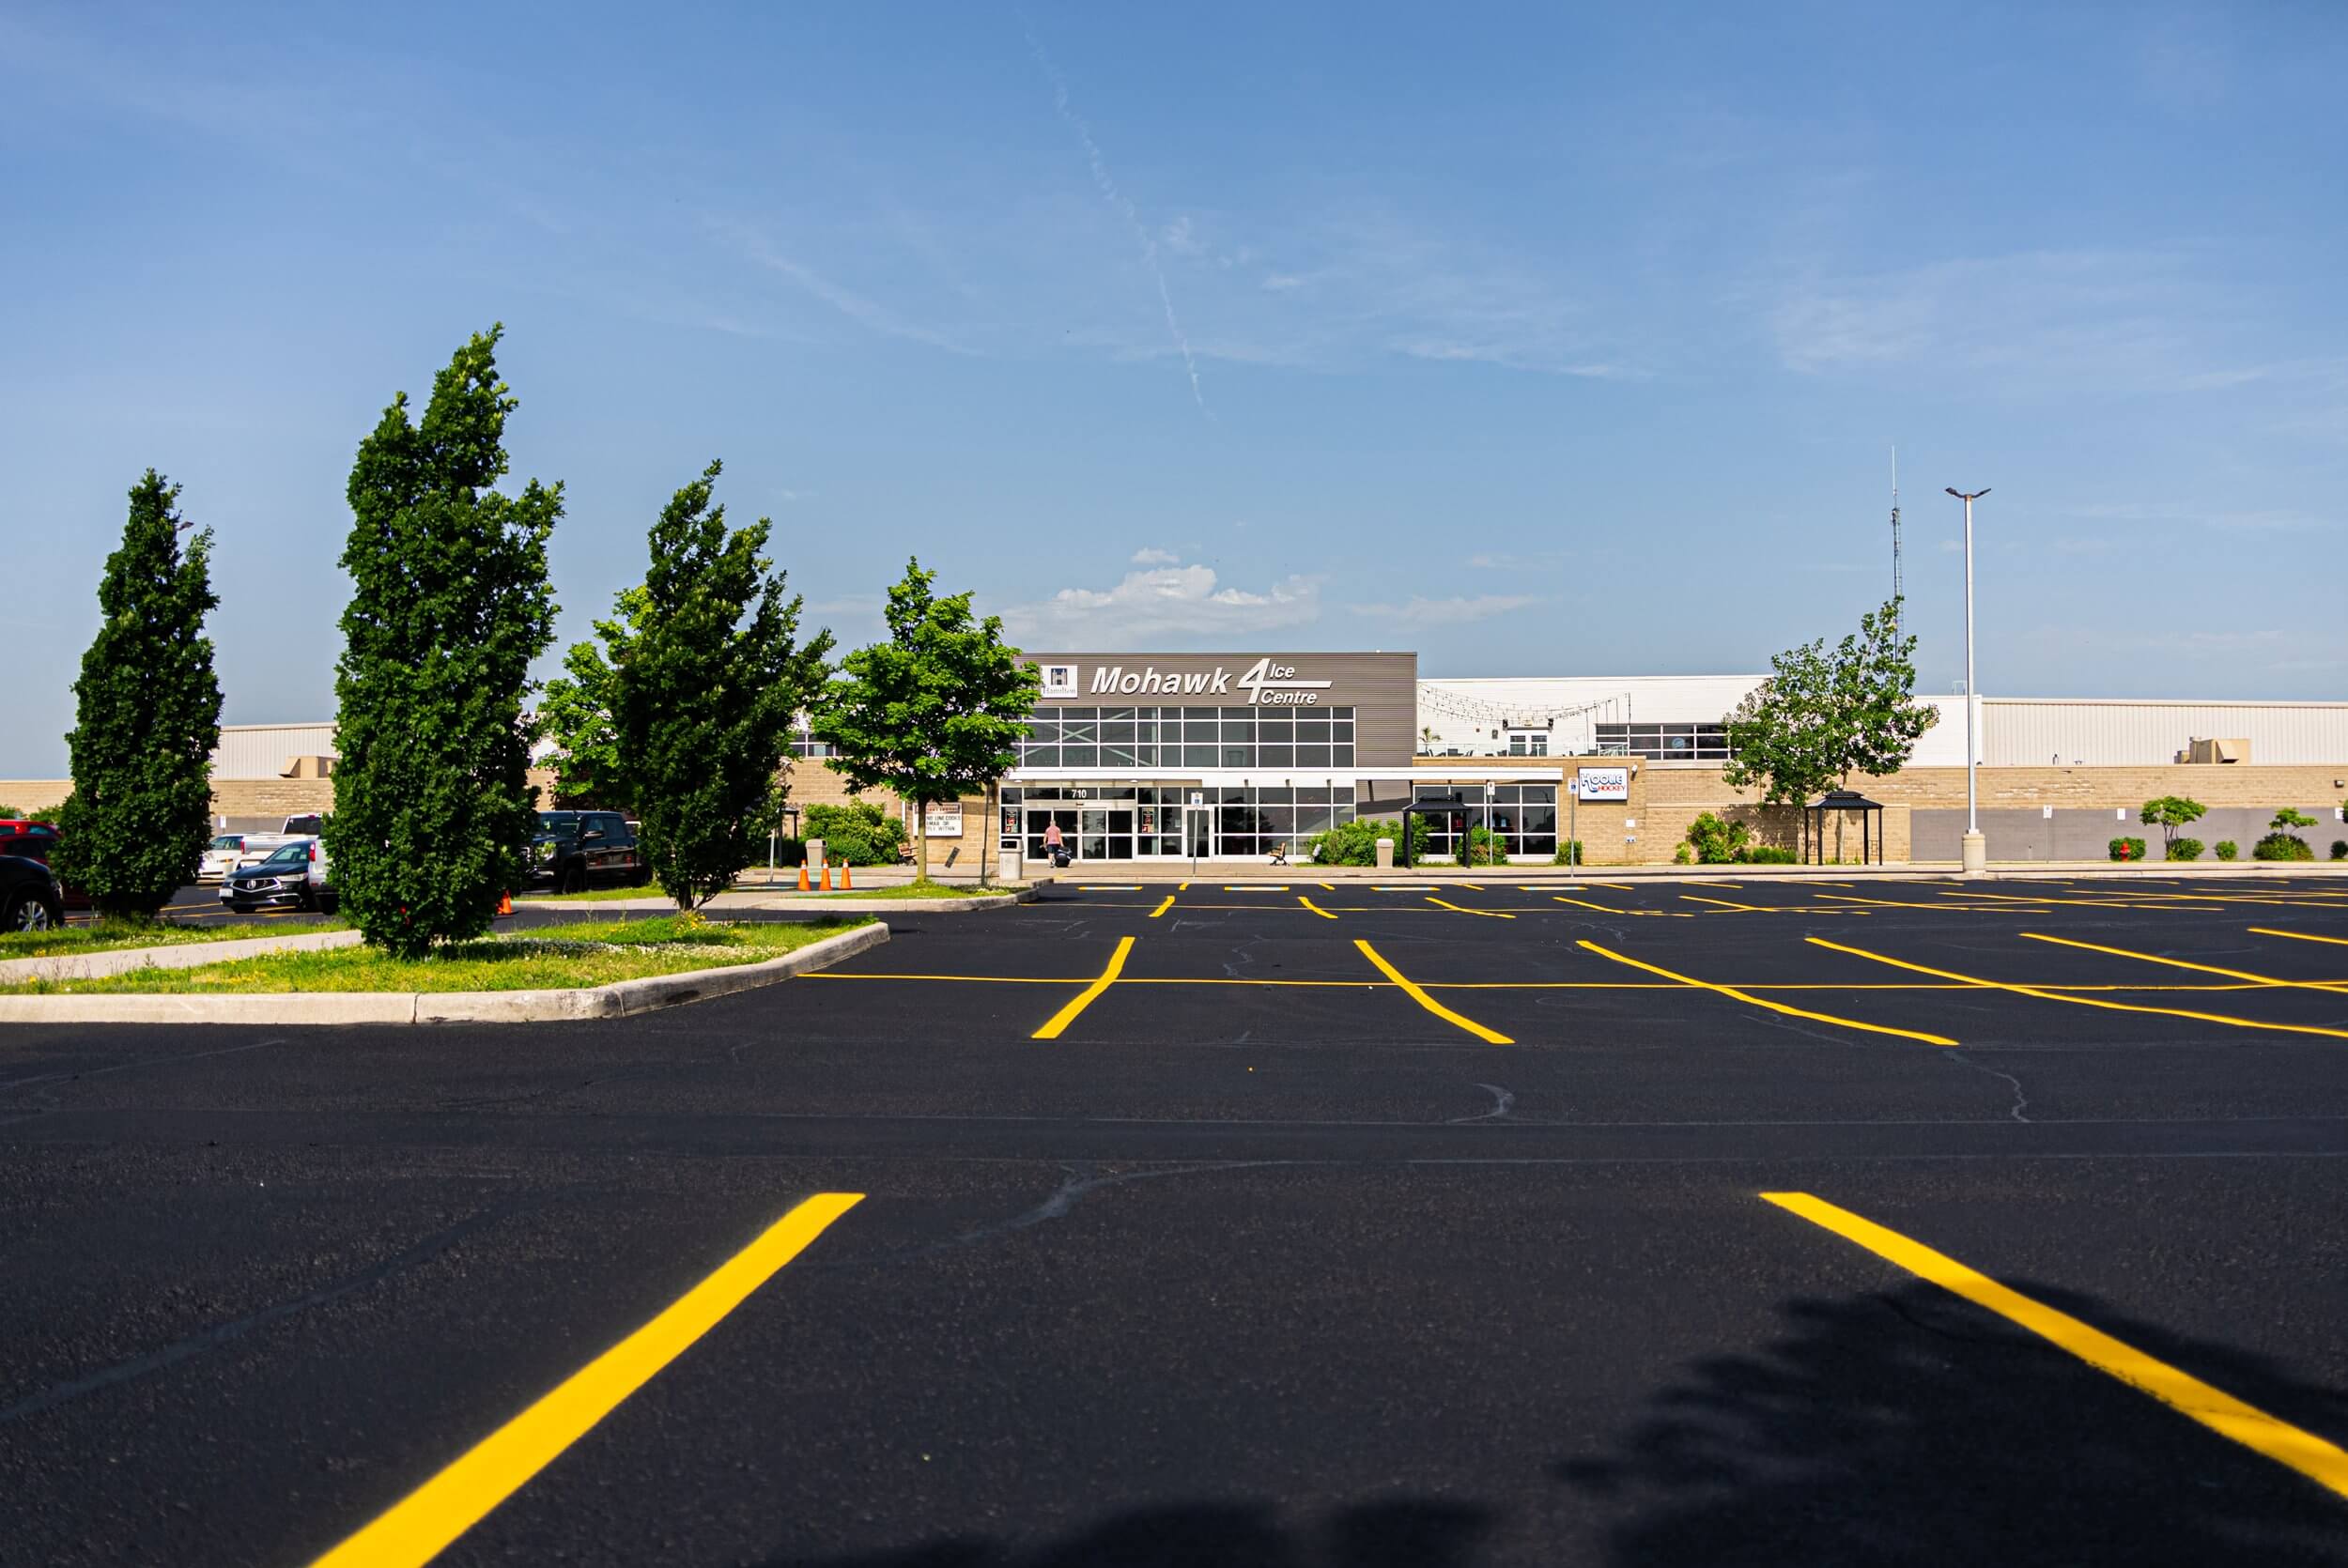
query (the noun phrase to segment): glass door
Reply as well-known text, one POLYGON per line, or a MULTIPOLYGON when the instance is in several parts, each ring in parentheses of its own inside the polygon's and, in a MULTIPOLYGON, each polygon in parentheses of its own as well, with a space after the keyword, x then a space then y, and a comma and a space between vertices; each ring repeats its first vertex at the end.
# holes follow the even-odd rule
POLYGON ((1047 858, 1046 827, 1057 824, 1059 829, 1063 845, 1072 856, 1079 855, 1079 809, 1072 805, 1051 805, 1038 804, 1026 807, 1026 827, 1027 855, 1031 861, 1042 862, 1047 858))
POLYGON ((1192 807, 1183 808, 1185 853, 1194 858, 1206 859, 1213 856, 1213 825, 1214 808, 1211 807, 1192 807))

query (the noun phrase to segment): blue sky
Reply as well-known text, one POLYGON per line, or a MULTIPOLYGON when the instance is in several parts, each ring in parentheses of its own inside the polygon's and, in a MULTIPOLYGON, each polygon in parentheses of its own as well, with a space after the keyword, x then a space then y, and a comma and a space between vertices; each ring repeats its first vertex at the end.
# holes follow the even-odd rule
POLYGON ((1888 592, 1886 446, 1898 442, 1923 688, 1947 692, 1962 670, 1956 485, 1995 487, 1977 515, 1981 686, 2016 695, 2348 697, 2348 312, 2342 304, 2348 9, 2282 0, 2237 6, 1187 7, 479 8, 1 7, 0 526, 17 591, 0 777, 61 775, 72 680, 130 484, 149 463, 186 484, 185 511, 218 530, 220 664, 231 723, 330 715, 351 452, 396 389, 419 394, 467 331, 503 320, 516 472, 568 485, 554 557, 565 641, 642 572, 644 531, 666 497, 718 455, 735 518, 765 514, 811 619, 860 641, 909 552, 1008 617, 1029 647, 1417 648, 1429 674, 1632 673, 1758 669, 1776 648, 1847 628, 1888 592))

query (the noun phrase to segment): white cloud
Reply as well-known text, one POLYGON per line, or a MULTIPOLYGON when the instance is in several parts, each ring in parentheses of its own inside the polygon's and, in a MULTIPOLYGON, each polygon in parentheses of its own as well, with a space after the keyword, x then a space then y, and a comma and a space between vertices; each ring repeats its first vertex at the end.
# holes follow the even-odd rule
MULTIPOLYGON (((1108 589, 1065 588, 1041 602, 1012 607, 1003 613, 1006 623, 1024 638, 1043 635, 1063 644, 1112 649, 1162 645, 1171 641, 1207 642, 1310 623, 1320 615, 1320 586, 1316 579, 1294 575, 1258 591, 1225 586, 1208 565, 1166 563, 1134 571, 1108 589)), ((1135 561, 1164 552, 1143 551, 1135 561)))
POLYGON ((1196 255, 1204 248, 1194 234, 1190 218, 1185 214, 1163 229, 1161 238, 1166 250, 1180 255, 1196 255))
POLYGON ((1483 594, 1432 599, 1413 595, 1400 605, 1367 604, 1349 606, 1355 613, 1396 621, 1408 625, 1450 625, 1478 622, 1521 609, 1541 602, 1537 595, 1483 594))
POLYGON ((1178 565, 1181 558, 1173 552, 1152 547, 1145 547, 1134 553, 1131 560, 1134 564, 1144 566, 1178 565))

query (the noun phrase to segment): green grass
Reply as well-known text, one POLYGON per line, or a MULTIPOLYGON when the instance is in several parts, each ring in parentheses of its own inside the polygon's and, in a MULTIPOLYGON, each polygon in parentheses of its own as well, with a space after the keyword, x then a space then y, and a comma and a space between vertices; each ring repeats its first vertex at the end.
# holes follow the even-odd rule
POLYGON ((344 929, 345 922, 331 919, 292 925, 259 922, 196 926, 162 921, 148 923, 115 921, 34 932, 0 932, 0 960, 65 956, 134 948, 235 940, 344 929))
POLYGON ((962 899, 997 896, 1015 890, 993 885, 978 886, 925 881, 870 888, 853 888, 826 893, 812 893, 802 896, 816 898, 887 899, 962 899))
POLYGON ((348 992, 428 992, 587 988, 629 979, 745 964, 771 959, 868 921, 863 919, 724 924, 684 915, 634 921, 588 923, 535 929, 528 933, 450 945, 423 961, 402 961, 363 946, 319 952, 284 953, 182 970, 146 970, 88 980, 38 981, 0 987, 0 994, 50 994, 70 992, 221 994, 348 992))
POLYGON ((618 885, 569 893, 531 891, 517 895, 517 900, 573 902, 594 902, 649 899, 665 900, 666 896, 656 883, 648 883, 641 886, 618 885))

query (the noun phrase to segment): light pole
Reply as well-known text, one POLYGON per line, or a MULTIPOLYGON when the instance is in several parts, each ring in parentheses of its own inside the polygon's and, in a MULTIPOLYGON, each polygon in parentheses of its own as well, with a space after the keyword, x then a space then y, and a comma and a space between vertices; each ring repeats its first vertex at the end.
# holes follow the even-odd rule
POLYGON ((1978 826, 1976 772, 1978 752, 1973 648, 1973 554, 1972 504, 1978 499, 1989 493, 1988 487, 1969 494, 1947 486, 1947 493, 1960 500, 1964 507, 1965 612, 1965 673, 1967 759, 1968 823, 1961 849, 1961 869, 1965 875, 1978 875, 1985 871, 1985 841, 1978 826))

